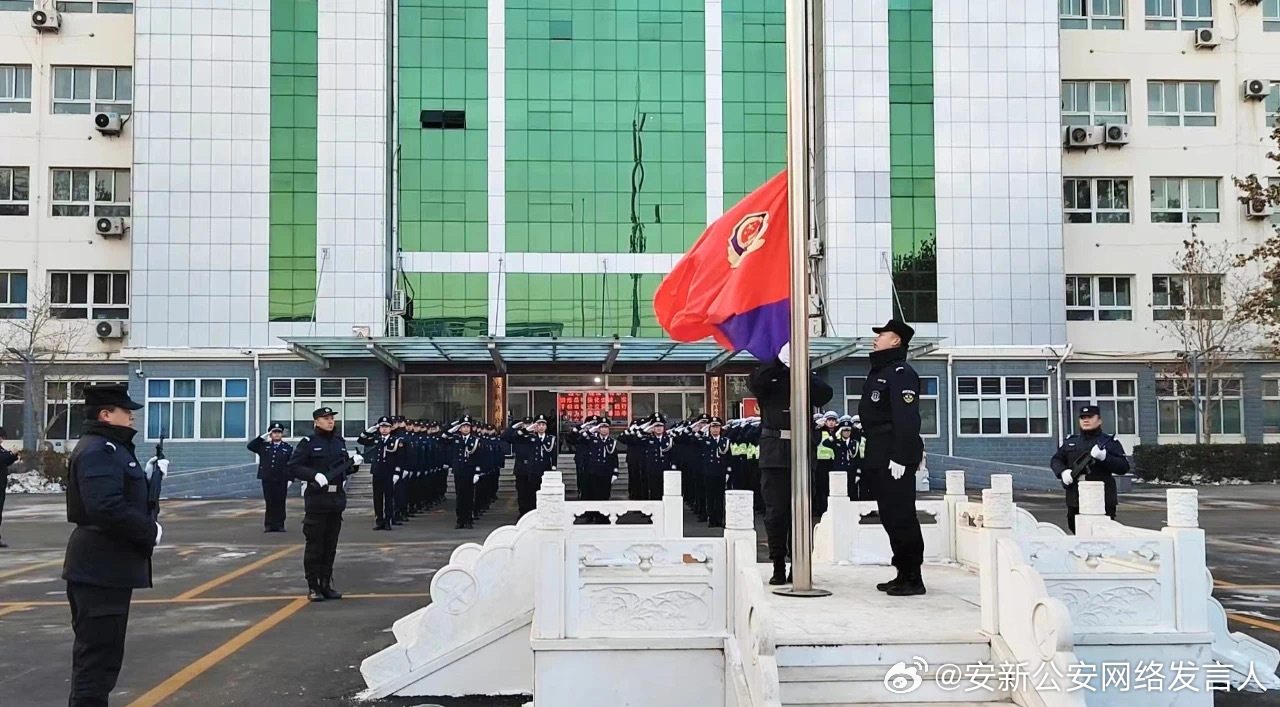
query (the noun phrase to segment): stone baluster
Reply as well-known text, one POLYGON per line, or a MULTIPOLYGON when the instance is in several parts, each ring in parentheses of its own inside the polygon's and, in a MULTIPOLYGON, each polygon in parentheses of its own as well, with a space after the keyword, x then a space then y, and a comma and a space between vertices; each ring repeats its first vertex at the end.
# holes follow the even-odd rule
MULTIPOLYGON (((826 559, 836 565, 851 559, 853 529, 850 524, 857 522, 848 491, 849 483, 849 473, 841 471, 832 471, 829 476, 829 490, 828 509, 823 518, 823 524, 830 527, 831 557, 826 559)), ((816 533, 827 532, 825 528, 820 527, 815 530, 815 547, 817 543, 816 533)))
POLYGON ((727 563, 726 618, 733 625, 736 608, 737 573, 739 569, 739 555, 754 564, 757 550, 757 536, 754 523, 754 495, 751 491, 741 490, 728 490, 725 497, 725 528, 724 533, 727 563))
POLYGON ((666 470, 663 475, 663 537, 670 538, 678 538, 683 537, 683 509, 682 486, 682 472, 677 470, 666 470))
POLYGON ((1167 523, 1162 532, 1173 539, 1175 569, 1177 630, 1188 632, 1204 632, 1209 630, 1208 608, 1211 589, 1207 580, 1205 533, 1198 525, 1198 491, 1194 489, 1168 489, 1167 494, 1167 523))
POLYGON ((560 483, 548 483, 544 475, 543 484, 536 497, 537 522, 536 526, 538 562, 536 566, 533 637, 547 639, 563 638, 565 634, 564 587, 566 552, 565 544, 569 522, 564 485, 560 483))
POLYGON ((1013 494, 1013 477, 1009 474, 992 474, 990 478, 990 488, 998 494, 1013 494))
POLYGON ((1090 537, 1094 535, 1094 522, 1101 520, 1107 520, 1105 501, 1105 484, 1100 481, 1079 481, 1079 512, 1076 519, 1076 536, 1081 537, 1090 537))
POLYGON ((968 500, 965 488, 965 472, 961 470, 946 470, 945 476, 946 483, 944 501, 946 511, 945 519, 949 526, 947 535, 949 539, 948 546, 949 557, 953 560, 957 560, 957 551, 956 544, 958 520, 957 504, 968 500))
POLYGON ((981 617, 983 630, 993 635, 999 634, 998 609, 998 564, 997 543, 999 539, 1012 536, 1014 513, 1013 496, 1011 491, 1002 491, 995 488, 989 488, 982 491, 983 503, 983 527, 980 532, 981 542, 981 553, 979 569, 981 617))

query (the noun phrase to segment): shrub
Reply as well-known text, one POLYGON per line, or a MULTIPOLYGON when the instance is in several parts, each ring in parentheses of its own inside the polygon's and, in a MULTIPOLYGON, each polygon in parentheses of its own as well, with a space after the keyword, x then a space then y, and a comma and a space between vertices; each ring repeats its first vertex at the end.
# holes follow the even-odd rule
POLYGON ((21 450, 18 455, 25 471, 37 470, 47 479, 66 486, 69 469, 69 454, 59 452, 51 450, 21 450))
POLYGON ((1145 445, 1136 446, 1133 456, 1136 475, 1141 478, 1179 483, 1202 483, 1236 479, 1254 482, 1280 482, 1280 444, 1185 444, 1145 445))

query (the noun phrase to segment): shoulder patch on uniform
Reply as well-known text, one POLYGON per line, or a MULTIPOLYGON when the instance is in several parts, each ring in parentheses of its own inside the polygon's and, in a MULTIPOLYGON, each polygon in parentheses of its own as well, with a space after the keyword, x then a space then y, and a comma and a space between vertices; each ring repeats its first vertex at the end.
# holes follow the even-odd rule
POLYGON ((898 366, 895 368, 895 372, 901 372, 905 370, 905 366, 898 366))
POLYGON ((916 397, 916 392, 909 390, 903 390, 901 394, 903 400, 906 404, 910 405, 915 401, 916 397))
POLYGON ((304 436, 300 438, 300 442, 303 443, 309 442, 310 440, 309 436, 304 436))

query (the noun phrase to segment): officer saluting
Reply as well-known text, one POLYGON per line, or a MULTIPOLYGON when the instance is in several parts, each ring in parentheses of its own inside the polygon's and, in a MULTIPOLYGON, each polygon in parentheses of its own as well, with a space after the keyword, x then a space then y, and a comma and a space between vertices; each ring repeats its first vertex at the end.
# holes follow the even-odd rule
POLYGON ((342 514, 347 504, 345 479, 356 471, 352 458, 348 456, 344 439, 336 429, 335 413, 329 406, 313 410, 314 429, 311 435, 301 438, 286 467, 290 477, 304 482, 305 513, 303 524, 305 543, 303 562, 309 589, 308 598, 314 602, 342 598, 342 594, 332 587, 332 576, 337 544, 342 524, 342 514))
POLYGON ((400 524, 396 519, 395 488, 402 473, 402 440, 393 434, 392 418, 384 416, 379 419, 376 424, 359 436, 357 442, 365 447, 365 453, 370 462, 370 472, 372 477, 375 518, 375 530, 391 531, 393 523, 400 524))
POLYGON ((859 405, 859 416, 864 429, 865 447, 864 477, 869 475, 875 490, 880 521, 889 537, 897 575, 893 580, 877 585, 877 589, 893 596, 908 596, 924 594, 926 590, 921 577, 924 543, 915 507, 915 473, 923 458, 923 442, 920 436, 919 376, 907 362, 907 347, 914 333, 912 328, 900 320, 892 319, 883 327, 872 328, 877 335, 870 358, 870 370, 865 381, 859 405))
POLYGON ((68 521, 77 524, 68 541, 62 576, 66 581, 74 635, 70 705, 106 705, 122 665, 128 618, 133 589, 152 587, 151 556, 163 532, 148 510, 150 479, 137 460, 134 443, 134 412, 143 406, 130 399, 125 385, 87 386, 84 411, 87 422, 82 437, 71 456, 66 499, 68 521))
POLYGON ((1068 511, 1068 528, 1075 533, 1075 519, 1079 512, 1078 483, 1082 481, 1102 481, 1105 486, 1105 513, 1115 520, 1118 501, 1114 476, 1129 473, 1129 463, 1122 444, 1112 436, 1103 433, 1100 409, 1094 405, 1084 405, 1079 410, 1079 432, 1068 437, 1051 459, 1051 468, 1059 475, 1066 490, 1066 500, 1068 511))
POLYGON ((536 508, 536 493, 540 489, 543 473, 556 468, 558 453, 556 436, 547 432, 547 418, 540 414, 536 419, 526 418, 522 421, 513 423, 501 436, 501 440, 511 445, 514 461, 519 515, 523 516, 536 508))
POLYGON ((261 481, 265 506, 264 532, 285 532, 286 509, 285 504, 290 481, 285 468, 293 450, 290 445, 282 441, 284 429, 279 423, 273 423, 267 433, 248 441, 247 449, 258 456, 259 460, 257 478, 261 481))

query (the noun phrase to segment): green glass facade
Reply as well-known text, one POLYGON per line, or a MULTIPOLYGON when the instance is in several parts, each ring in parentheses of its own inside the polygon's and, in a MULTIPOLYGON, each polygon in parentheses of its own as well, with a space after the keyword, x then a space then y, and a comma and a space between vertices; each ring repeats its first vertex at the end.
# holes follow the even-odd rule
POLYGON ((274 321, 310 321, 314 314, 317 267, 316 253, 317 177, 317 33, 318 15, 317 0, 273 0, 271 12, 270 213, 269 250, 269 320, 274 321))
POLYGON ((937 264, 934 155, 933 0, 889 0, 889 37, 890 155, 893 278, 900 303, 895 301, 895 314, 911 322, 937 322, 937 264))
POLYGON ((399 0, 399 68, 400 210, 399 221, 400 247, 406 251, 447 252, 486 252, 488 248, 487 179, 487 0, 399 0), (436 119, 443 110, 451 112, 450 121, 442 123, 436 119))
POLYGON ((484 273, 406 273, 403 286, 413 302, 412 316, 406 321, 406 334, 412 336, 480 336, 488 333, 488 275, 484 273))
POLYGON ((514 252, 684 252, 706 227, 704 13, 702 0, 508 0, 506 8, 506 250, 514 252))
POLYGON ((785 6, 776 0, 725 0, 722 9, 723 37, 723 67, 724 210, 728 210, 749 193, 786 167, 785 6))
POLYGON ((665 335, 654 317, 652 302, 653 293, 664 275, 658 274, 631 275, 625 274, 550 274, 513 273, 505 275, 506 301, 506 331, 508 336, 623 336, 660 337, 665 335))

